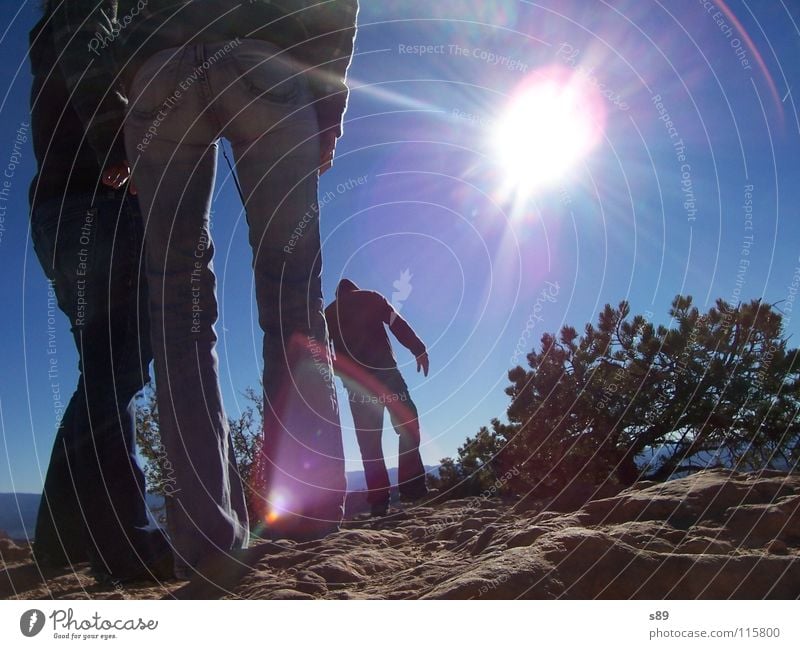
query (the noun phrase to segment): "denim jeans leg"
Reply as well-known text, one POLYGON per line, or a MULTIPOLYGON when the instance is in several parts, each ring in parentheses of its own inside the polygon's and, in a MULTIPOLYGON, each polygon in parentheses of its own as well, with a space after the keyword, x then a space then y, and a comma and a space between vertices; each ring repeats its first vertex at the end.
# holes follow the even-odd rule
POLYGON ((89 537, 84 515, 79 502, 72 471, 79 464, 72 451, 72 446, 66 442, 70 432, 76 428, 72 424, 74 407, 68 406, 60 422, 50 457, 37 516, 34 538, 33 553, 38 563, 44 566, 68 566, 87 561, 90 556, 87 541, 89 537))
POLYGON ((411 498, 423 497, 427 492, 426 475, 420 452, 421 437, 418 413, 416 406, 411 398, 408 388, 399 370, 395 368, 381 373, 381 379, 388 397, 387 404, 392 424, 398 436, 398 487, 401 494, 411 498))
POLYGON ((284 147, 274 139, 265 137, 248 149, 240 142, 233 143, 238 173, 247 200, 259 322, 264 333, 265 448, 269 465, 268 504, 274 511, 304 517, 303 525, 310 527, 340 522, 345 485, 342 441, 321 295, 319 233, 316 213, 316 179, 309 179, 294 188, 298 181, 296 172, 278 167, 293 164, 288 159, 271 168, 274 154, 284 147), (312 214, 300 240, 290 249, 291 232, 306 214, 312 214), (265 198, 278 196, 285 202, 276 209, 258 209, 262 205, 271 205, 265 198))
MULTIPOLYGON (((230 85, 219 101, 224 135, 231 141, 247 213, 260 325, 264 332, 265 448, 267 467, 265 514, 271 519, 290 518, 298 531, 329 528, 340 523, 346 486, 340 423, 323 309, 317 170, 319 163, 318 126, 304 75, 284 72, 272 45, 245 41, 231 53, 234 69, 215 65, 210 78, 230 85), (290 80, 283 83, 281 74, 288 74, 290 80), (279 88, 275 92, 259 91, 265 88, 279 88)), ((274 520, 275 527, 281 528, 281 520, 274 520)))
MULTIPOLYGON (((195 565, 206 556, 244 546, 248 539, 248 524, 241 482, 230 448, 231 438, 220 392, 214 323, 217 319, 216 281, 212 263, 214 249, 209 227, 210 206, 216 170, 216 130, 205 108, 205 98, 198 82, 172 107, 152 138, 147 133, 153 122, 137 110, 135 91, 132 110, 126 123, 126 147, 134 156, 134 172, 144 215, 151 324, 161 436, 175 478, 167 503, 168 526, 175 548, 178 564, 195 565), (147 140, 147 147, 136 147, 147 140)), ((133 86, 147 88, 148 93, 165 98, 173 94, 176 74, 188 76, 197 64, 192 55, 196 48, 188 47, 182 58, 184 69, 159 65, 159 60, 172 61, 173 51, 160 52, 146 62, 133 86)))
POLYGON ((388 504, 390 499, 390 482, 382 449, 382 440, 384 413, 384 406, 373 399, 371 395, 362 388, 356 387, 348 390, 352 415, 357 439, 361 455, 368 492, 367 500, 372 505, 379 505, 388 504))
POLYGON ((142 529, 147 523, 144 496, 144 477, 135 457, 133 398, 146 382, 150 357, 149 344, 139 344, 138 327, 146 328, 146 319, 138 311, 140 284, 136 264, 142 241, 140 216, 135 203, 120 196, 72 196, 41 207, 33 216, 34 247, 48 276, 53 280, 60 307, 69 317, 79 356, 79 383, 61 421, 45 484, 37 528, 36 551, 56 563, 73 562, 87 555, 93 556, 97 567, 116 575, 135 571, 149 551, 151 534, 142 529), (80 541, 84 551, 72 549, 80 541))

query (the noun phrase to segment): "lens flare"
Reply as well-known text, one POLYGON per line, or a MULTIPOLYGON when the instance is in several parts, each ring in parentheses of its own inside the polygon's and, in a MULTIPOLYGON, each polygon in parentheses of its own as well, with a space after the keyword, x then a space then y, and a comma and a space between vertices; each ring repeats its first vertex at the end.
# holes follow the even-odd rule
POLYGON ((288 496, 282 491, 273 491, 270 495, 268 499, 270 506, 265 515, 265 522, 268 524, 273 524, 275 523, 290 511, 290 504, 288 496))
POLYGON ((599 92, 585 77, 567 68, 556 66, 538 70, 528 77, 515 91, 507 108, 498 121, 492 136, 493 148, 503 171, 505 193, 531 193, 535 190, 561 180, 567 171, 587 155, 601 141, 605 122, 605 108, 599 92))

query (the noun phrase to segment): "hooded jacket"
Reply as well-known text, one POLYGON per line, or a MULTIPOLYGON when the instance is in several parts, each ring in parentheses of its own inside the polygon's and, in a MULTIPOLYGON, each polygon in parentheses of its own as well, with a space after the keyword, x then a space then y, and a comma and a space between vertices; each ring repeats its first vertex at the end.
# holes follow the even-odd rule
POLYGON ((397 364, 386 329, 386 324, 400 343, 410 350, 415 357, 425 352, 427 347, 407 323, 381 293, 361 289, 349 279, 342 279, 337 287, 336 299, 324 310, 336 357, 334 367, 341 374, 349 361, 371 372, 397 368, 397 364))

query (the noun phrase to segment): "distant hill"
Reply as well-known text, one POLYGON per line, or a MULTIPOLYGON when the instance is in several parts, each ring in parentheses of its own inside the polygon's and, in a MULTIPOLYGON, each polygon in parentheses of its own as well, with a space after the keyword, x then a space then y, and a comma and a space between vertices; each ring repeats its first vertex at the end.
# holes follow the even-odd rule
MULTIPOLYGON (((13 539, 33 539, 37 514, 41 495, 26 493, 0 493, 0 531, 4 531, 13 539)), ((366 482, 362 471, 352 471, 347 473, 348 493, 366 490, 366 482)), ((151 510, 158 516, 159 511, 163 506, 163 498, 148 493, 147 503, 151 510)), ((397 483, 397 468, 388 469, 390 480, 393 485, 397 483)), ((425 466, 428 475, 438 475, 438 467, 433 466, 425 466)))
POLYGON ((37 513, 41 496, 40 494, 20 493, 0 493, 0 530, 4 531, 13 539, 33 538, 37 513))
MULTIPOLYGON (((363 471, 347 471, 347 475, 348 492, 352 492, 365 490, 367 487, 363 471)), ((398 481, 398 469, 396 467, 388 469, 389 480, 392 485, 396 485, 398 481)), ((438 477, 439 466, 425 466, 426 473, 430 476, 438 477)))

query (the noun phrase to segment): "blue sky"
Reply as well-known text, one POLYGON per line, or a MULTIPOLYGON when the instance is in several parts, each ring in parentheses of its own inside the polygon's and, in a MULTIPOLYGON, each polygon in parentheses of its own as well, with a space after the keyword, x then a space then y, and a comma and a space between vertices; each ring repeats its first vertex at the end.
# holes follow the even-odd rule
MULTIPOLYGON (((689 0, 666 3, 651 1, 435 2, 362 0, 357 50, 350 72, 351 99, 334 169, 322 177, 325 296, 328 300, 343 275, 392 299, 394 282, 408 269, 411 289, 400 310, 430 347, 431 375, 420 376, 408 351, 395 349, 421 415, 424 459, 429 465, 454 452, 466 437, 506 411, 506 372, 548 331, 592 321, 605 303, 628 299, 634 309, 662 322, 676 292, 689 293, 703 309, 718 297, 786 301, 800 252, 800 122, 792 89, 800 91, 800 10, 783 2, 756 3, 689 0), (598 143, 551 184, 526 193, 504 191, 508 174, 493 144, 496 124, 506 122, 509 102, 551 70, 579 78, 588 91, 585 110, 598 128, 598 143), (751 184, 752 214, 743 208, 751 184)), ((27 190, 34 168, 29 139, 10 177, 0 236, 2 374, 0 491, 39 491, 56 427, 47 357, 47 287, 28 240, 27 190)), ((219 175, 212 224, 219 281, 221 380, 229 416, 238 414, 243 388, 257 384, 261 361, 244 218, 230 178, 219 175)), ((28 121, 29 66, 26 57, 27 33, 37 17, 32 2, 18 9, 5 2, 0 9, 3 62, 0 73, 0 174, 8 171, 17 131, 28 121)), ((76 359, 66 319, 59 314, 56 331, 61 388, 66 399, 76 382, 76 359)), ((554 152, 534 149, 517 170, 523 189, 536 186, 534 175, 548 169, 554 152)), ((361 467, 346 403, 342 416, 349 471, 361 467)), ((383 438, 389 464, 396 464, 396 440, 388 425, 383 438)), ((788 319, 786 334, 798 340, 799 316, 788 319)))

